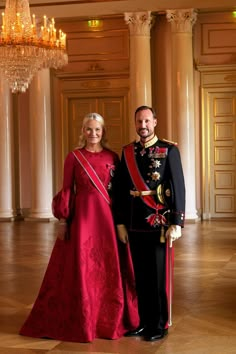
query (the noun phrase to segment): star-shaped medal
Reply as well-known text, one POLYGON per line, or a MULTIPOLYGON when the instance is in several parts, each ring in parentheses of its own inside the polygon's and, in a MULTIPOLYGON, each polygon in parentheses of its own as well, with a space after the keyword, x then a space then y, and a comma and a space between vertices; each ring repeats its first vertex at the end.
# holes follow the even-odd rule
POLYGON ((155 160, 152 162, 152 166, 155 168, 159 168, 161 165, 161 164, 160 160, 155 160))
POLYGON ((155 171, 155 173, 154 171, 151 175, 152 180, 155 181, 159 180, 160 178, 160 173, 155 171))

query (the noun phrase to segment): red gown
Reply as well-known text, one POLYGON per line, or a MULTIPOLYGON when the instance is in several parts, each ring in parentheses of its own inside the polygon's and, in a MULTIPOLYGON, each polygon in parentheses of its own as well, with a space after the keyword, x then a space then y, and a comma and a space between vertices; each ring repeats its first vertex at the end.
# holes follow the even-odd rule
MULTIPOLYGON (((65 191, 72 190, 75 182, 77 192, 75 199, 75 210, 70 226, 70 238, 64 241, 57 239, 54 246, 44 278, 37 298, 29 315, 20 331, 21 335, 40 338, 50 338, 63 341, 90 342, 96 338, 118 339, 127 331, 134 329, 139 325, 139 321, 133 271, 130 254, 129 246, 117 241, 112 215, 111 207, 94 186, 84 170, 71 151, 65 159, 63 189, 65 191)), ((106 187, 110 184, 115 167, 119 159, 115 153, 105 149, 98 153, 92 153, 82 148, 82 151, 106 187)), ((64 200, 65 208, 61 208, 61 213, 59 217, 68 218, 68 200, 64 200)))

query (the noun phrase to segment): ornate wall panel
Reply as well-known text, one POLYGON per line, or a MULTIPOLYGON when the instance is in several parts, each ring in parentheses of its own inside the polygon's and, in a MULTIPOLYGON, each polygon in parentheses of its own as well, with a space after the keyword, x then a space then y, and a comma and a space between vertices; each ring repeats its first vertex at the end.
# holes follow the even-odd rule
POLYGON ((122 16, 117 16, 101 19, 99 22, 97 27, 91 27, 89 24, 89 20, 81 19, 76 21, 62 22, 58 24, 67 35, 67 41, 69 64, 62 71, 69 73, 76 72, 85 73, 94 72, 94 74, 101 72, 108 72, 128 70, 129 66, 129 41, 128 28, 122 16))
POLYGON ((198 20, 195 26, 194 31, 194 52, 195 62, 198 64, 226 64, 235 63, 236 57, 236 22, 232 12, 223 12, 219 13, 200 13, 198 16, 198 20))

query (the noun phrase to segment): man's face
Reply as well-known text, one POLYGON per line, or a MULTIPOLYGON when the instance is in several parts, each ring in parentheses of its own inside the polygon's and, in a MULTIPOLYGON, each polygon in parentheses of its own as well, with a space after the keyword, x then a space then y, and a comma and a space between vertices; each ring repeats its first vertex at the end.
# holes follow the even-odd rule
POLYGON ((156 118, 153 117, 153 113, 148 109, 147 109, 137 112, 135 119, 135 125, 137 134, 138 134, 143 142, 150 140, 154 135, 154 130, 157 123, 157 122, 156 118))

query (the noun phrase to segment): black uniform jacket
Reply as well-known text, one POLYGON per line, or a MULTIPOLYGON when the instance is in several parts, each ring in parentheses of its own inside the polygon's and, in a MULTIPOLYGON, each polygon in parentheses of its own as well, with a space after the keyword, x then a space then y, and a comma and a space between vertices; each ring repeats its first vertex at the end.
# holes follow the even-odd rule
POLYGON ((141 196, 133 196, 131 191, 136 191, 137 189, 133 182, 127 166, 128 162, 124 152, 127 146, 123 148, 121 160, 115 179, 113 187, 114 197, 114 215, 116 224, 125 224, 129 231, 144 232, 149 232, 160 230, 164 220, 165 227, 172 224, 184 226, 185 204, 185 186, 180 154, 176 145, 159 139, 153 139, 154 144, 145 148, 138 142, 134 142, 134 153, 139 172, 146 185, 148 190, 159 191, 150 197, 154 199, 154 204, 158 206, 156 210, 145 203, 145 199, 141 196), (164 214, 164 219, 159 217, 164 214))

